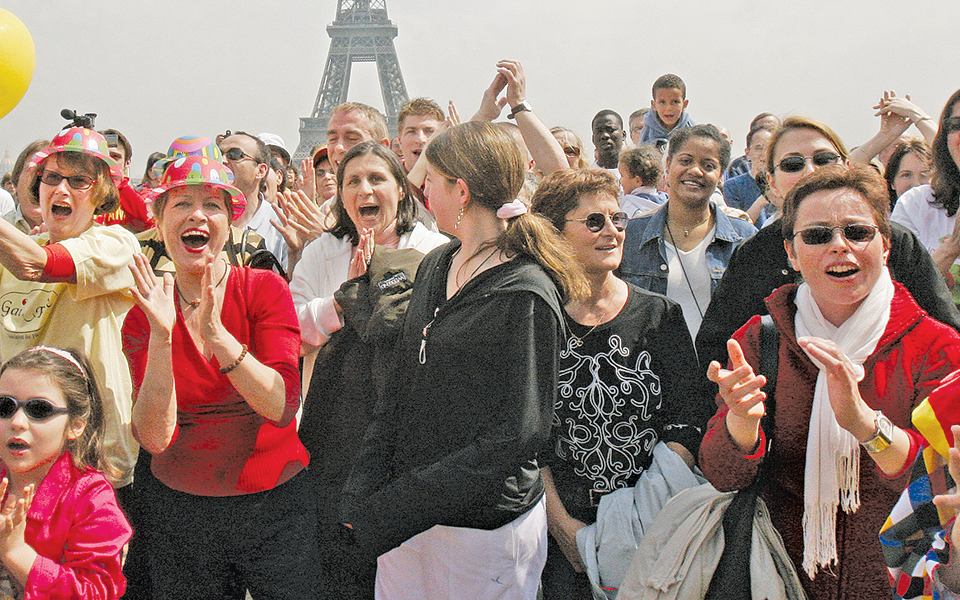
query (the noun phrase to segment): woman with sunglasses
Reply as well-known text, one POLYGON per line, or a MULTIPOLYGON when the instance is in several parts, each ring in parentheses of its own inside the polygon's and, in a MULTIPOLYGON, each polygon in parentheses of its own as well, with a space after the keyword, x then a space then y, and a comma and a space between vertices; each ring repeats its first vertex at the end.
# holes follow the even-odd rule
POLYGON ((572 246, 575 256, 586 273, 590 291, 585 299, 569 301, 564 308, 568 334, 560 354, 558 394, 553 421, 554 427, 549 452, 544 454, 542 471, 546 488, 547 523, 551 536, 543 578, 544 598, 592 599, 592 591, 577 548, 576 531, 596 521, 599 498, 617 489, 632 486, 652 463, 654 446, 663 440, 692 467, 709 413, 709 404, 696 402, 698 370, 692 342, 679 305, 667 298, 631 285, 614 275, 621 259, 627 218, 618 205, 619 185, 613 176, 600 170, 563 170, 545 177, 533 197, 532 210, 550 220, 572 246))
POLYGON ((511 134, 490 123, 474 121, 453 127, 436 136, 426 149, 427 173, 425 192, 440 229, 459 238, 431 252, 420 264, 396 353, 396 377, 367 433, 344 494, 344 512, 351 534, 366 558, 377 557, 376 592, 381 599, 536 598, 548 544, 542 481, 537 456, 549 439, 555 398, 562 313, 561 287, 568 298, 582 294, 585 284, 579 266, 551 224, 516 199, 524 180, 525 162, 511 134))
POLYGON ((707 376, 719 385, 718 408, 700 448, 700 464, 708 480, 720 491, 740 490, 752 482, 761 463, 770 462, 763 498, 810 600, 889 597, 889 585, 882 550, 875 538, 905 484, 922 438, 911 426, 911 412, 960 362, 960 334, 927 316, 902 285, 893 283, 886 266, 889 249, 888 195, 884 181, 872 167, 830 165, 801 180, 786 197, 782 229, 785 251, 805 283, 783 286, 766 300, 779 336, 778 363, 771 431, 763 432, 759 419, 765 412, 764 374, 760 374, 760 316, 754 317, 728 341, 729 368, 712 361, 707 376), (774 441, 772 449, 765 444, 768 434, 774 441))
POLYGON ((960 198, 960 89, 949 98, 940 117, 940 125, 933 144, 933 161, 936 171, 930 184, 915 187, 902 194, 894 209, 890 219, 902 224, 918 236, 923 245, 930 251, 947 284, 953 291, 953 301, 960 303, 960 286, 956 285, 960 277, 960 219, 956 219, 960 198))
MULTIPOLYGON (((800 275, 790 262, 784 249, 782 233, 782 219, 777 219, 739 246, 731 257, 726 271, 715 292, 695 340, 699 359, 704 367, 715 359, 721 364, 727 363, 726 340, 754 315, 762 315, 768 312, 764 300, 769 294, 782 285, 799 282, 800 275)), ((767 197, 780 211, 787 194, 802 178, 826 166, 847 163, 847 150, 838 135, 823 123, 804 117, 795 116, 787 118, 771 139, 767 149, 769 191, 767 197)), ((930 256, 913 233, 897 223, 891 223, 889 265, 892 278, 904 285, 921 307, 938 320, 960 329, 960 316, 930 256)))
POLYGON ((8 222, 0 220, 0 303, 3 325, 0 329, 0 358, 7 359, 36 345, 77 348, 90 358, 97 378, 103 385, 103 401, 106 418, 104 454, 118 469, 117 477, 111 481, 120 491, 121 502, 126 502, 138 448, 130 430, 132 388, 129 373, 122 358, 120 326, 133 301, 128 290, 133 281, 128 266, 140 248, 134 235, 119 226, 95 225, 94 217, 111 212, 120 203, 116 185, 122 177, 119 165, 110 157, 106 140, 97 132, 83 128, 72 127, 61 131, 47 146, 31 156, 27 164, 31 195, 38 199, 45 232, 30 238, 8 222))
POLYGON ((561 126, 557 126, 549 129, 563 150, 570 169, 585 169, 589 167, 589 162, 585 157, 585 149, 583 143, 577 134, 569 129, 561 126))

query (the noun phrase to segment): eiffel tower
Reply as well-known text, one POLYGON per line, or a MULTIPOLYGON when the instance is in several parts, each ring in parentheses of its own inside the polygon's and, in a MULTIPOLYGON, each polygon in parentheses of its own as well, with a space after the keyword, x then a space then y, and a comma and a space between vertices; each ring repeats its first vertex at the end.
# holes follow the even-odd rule
POLYGON ((294 155, 295 160, 306 158, 313 146, 326 141, 329 118, 334 107, 347 100, 352 64, 356 62, 376 62, 388 125, 392 136, 396 134, 399 109, 409 100, 393 41, 399 29, 387 16, 386 0, 338 0, 337 16, 334 22, 326 28, 331 41, 324 73, 316 101, 310 117, 301 117, 300 142, 294 155))

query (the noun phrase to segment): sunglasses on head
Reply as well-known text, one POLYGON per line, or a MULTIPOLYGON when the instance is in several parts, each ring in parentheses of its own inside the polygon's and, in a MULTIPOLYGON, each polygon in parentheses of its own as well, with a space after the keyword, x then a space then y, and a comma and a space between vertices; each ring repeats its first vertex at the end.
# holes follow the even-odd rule
MULTIPOLYGON (((595 212, 582 219, 567 219, 568 222, 572 221, 584 223, 590 232, 599 232, 606 226, 607 215, 597 212, 595 212)), ((628 217, 625 212, 617 212, 609 215, 609 218, 615 228, 619 231, 624 231, 627 225, 628 217)))
POLYGON ((960 131, 960 116, 955 116, 944 119, 942 127, 946 133, 950 133, 960 131))
POLYGON ((849 224, 844 226, 829 227, 825 226, 816 226, 807 228, 794 233, 792 237, 799 235, 805 244, 810 245, 820 245, 830 243, 833 239, 834 231, 839 230, 844 238, 850 242, 859 243, 868 242, 872 240, 878 230, 877 226, 864 224, 849 224))
POLYGON ((45 170, 41 172, 40 177, 41 182, 52 187, 58 186, 63 180, 67 181, 69 187, 78 191, 83 191, 88 189, 94 184, 96 180, 88 176, 82 175, 65 176, 54 171, 45 170))
POLYGON ((805 167, 808 160, 817 168, 837 163, 841 158, 839 154, 827 151, 816 152, 812 157, 794 156, 789 156, 782 159, 777 166, 781 171, 788 173, 793 173, 802 171, 805 167))
POLYGON ((22 401, 16 399, 10 396, 0 396, 0 419, 11 419, 21 407, 29 420, 40 421, 45 420, 54 416, 62 414, 66 414, 69 412, 67 408, 59 407, 47 400, 42 398, 33 398, 22 401))
POLYGON ((235 162, 241 161, 245 158, 255 162, 259 162, 251 156, 242 151, 239 147, 236 147, 223 151, 223 156, 228 160, 235 162))

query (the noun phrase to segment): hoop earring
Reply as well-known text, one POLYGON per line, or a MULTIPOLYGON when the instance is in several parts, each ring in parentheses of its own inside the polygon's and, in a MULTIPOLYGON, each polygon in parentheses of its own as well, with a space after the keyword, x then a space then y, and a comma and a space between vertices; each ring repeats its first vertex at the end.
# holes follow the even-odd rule
POLYGON ((460 211, 459 212, 455 226, 455 230, 458 230, 462 220, 462 218, 464 214, 464 207, 461 207, 460 211))

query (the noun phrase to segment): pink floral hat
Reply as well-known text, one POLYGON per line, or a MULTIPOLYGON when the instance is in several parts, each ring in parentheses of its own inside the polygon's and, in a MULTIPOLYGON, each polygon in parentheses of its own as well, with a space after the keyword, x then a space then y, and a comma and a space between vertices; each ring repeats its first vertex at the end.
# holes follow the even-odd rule
POLYGON ((109 168, 112 179, 115 185, 119 184, 123 177, 121 166, 110 157, 107 143, 104 137, 95 131, 90 129, 78 127, 72 127, 61 130, 53 139, 48 147, 35 153, 30 159, 27 165, 29 171, 37 170, 50 155, 62 152, 81 152, 103 161, 109 168))
POLYGON ((185 156, 177 159, 169 164, 165 170, 159 186, 151 191, 154 199, 166 192, 175 188, 196 185, 210 186, 225 191, 229 194, 233 220, 237 219, 243 214, 246 207, 246 202, 244 194, 232 184, 234 176, 231 170, 218 161, 212 159, 205 156, 185 156))

